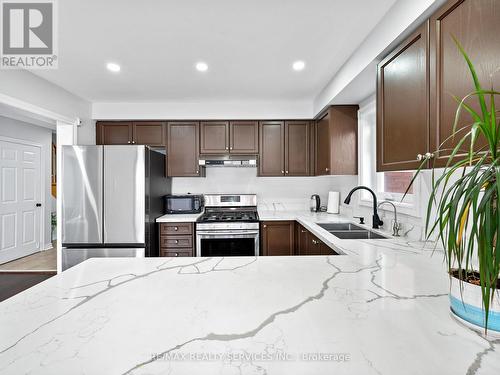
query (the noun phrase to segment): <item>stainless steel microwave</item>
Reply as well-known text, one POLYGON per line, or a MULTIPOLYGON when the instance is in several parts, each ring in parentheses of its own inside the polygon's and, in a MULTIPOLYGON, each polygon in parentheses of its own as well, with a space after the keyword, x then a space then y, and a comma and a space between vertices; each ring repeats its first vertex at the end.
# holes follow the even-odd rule
POLYGON ((202 195, 165 195, 164 200, 165 214, 190 214, 199 213, 202 211, 204 204, 204 200, 202 195))

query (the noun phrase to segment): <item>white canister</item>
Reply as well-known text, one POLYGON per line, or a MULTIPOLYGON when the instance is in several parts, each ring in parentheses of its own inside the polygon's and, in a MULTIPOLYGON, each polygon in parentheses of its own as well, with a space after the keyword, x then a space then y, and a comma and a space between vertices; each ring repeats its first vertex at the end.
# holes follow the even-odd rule
POLYGON ((335 191, 330 191, 328 194, 328 200, 327 211, 328 213, 337 214, 339 213, 340 199, 340 193, 335 191))

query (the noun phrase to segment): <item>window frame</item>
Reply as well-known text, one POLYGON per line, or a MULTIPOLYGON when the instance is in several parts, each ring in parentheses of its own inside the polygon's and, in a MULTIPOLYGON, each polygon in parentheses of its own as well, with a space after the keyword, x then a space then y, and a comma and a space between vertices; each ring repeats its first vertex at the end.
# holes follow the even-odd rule
MULTIPOLYGON (((402 194, 392 193, 387 193, 379 191, 379 184, 382 179, 380 173, 376 169, 377 146, 376 143, 376 97, 372 96, 360 104, 358 112, 358 185, 364 185, 372 188, 376 193, 378 201, 389 200, 397 207, 399 213, 411 216, 418 218, 422 217, 421 205, 422 201, 422 179, 419 175, 414 182, 413 187, 413 198, 411 202, 401 202, 402 194), (367 146, 366 142, 372 143, 367 146), (373 189, 373 184, 377 186, 373 189)), ((363 191, 358 196, 358 202, 359 206, 374 207, 369 192, 363 191)), ((391 211, 394 209, 389 205, 385 205, 379 208, 385 211, 391 211)))

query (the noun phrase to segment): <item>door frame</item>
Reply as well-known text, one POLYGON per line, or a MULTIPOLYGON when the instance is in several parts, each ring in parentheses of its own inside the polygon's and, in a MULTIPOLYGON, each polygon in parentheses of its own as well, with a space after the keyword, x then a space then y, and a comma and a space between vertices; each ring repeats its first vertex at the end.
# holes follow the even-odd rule
POLYGON ((45 147, 41 144, 34 142, 16 138, 4 136, 0 135, 0 141, 8 142, 17 144, 30 146, 39 148, 40 156, 40 184, 39 189, 40 197, 40 201, 42 205, 42 211, 39 218, 39 251, 43 251, 47 250, 52 247, 47 247, 46 244, 44 219, 47 214, 47 203, 45 198, 44 189, 44 175, 46 163, 45 152, 45 147))
MULTIPOLYGON (((57 142, 57 176, 61 174, 61 146, 77 144, 77 127, 82 123, 78 117, 70 117, 52 111, 25 101, 0 93, 0 110, 8 109, 7 117, 13 118, 22 121, 54 130, 56 130, 57 142)), ((61 226, 57 225, 57 273, 62 272, 62 265, 61 226)), ((62 211, 60 199, 57 199, 56 207, 57 217, 61 218, 62 211)), ((57 183, 57 196, 60 197, 62 192, 61 184, 57 183)), ((42 203, 44 208, 47 203, 42 203)))

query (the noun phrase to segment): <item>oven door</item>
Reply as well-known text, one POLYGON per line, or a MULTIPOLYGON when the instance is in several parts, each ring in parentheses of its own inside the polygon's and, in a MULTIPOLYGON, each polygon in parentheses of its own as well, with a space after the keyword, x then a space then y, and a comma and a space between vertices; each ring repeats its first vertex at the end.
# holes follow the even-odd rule
POLYGON ((259 230, 246 230, 224 231, 220 230, 214 231, 202 231, 204 230, 196 232, 196 252, 198 257, 215 257, 238 256, 259 256, 259 230))

